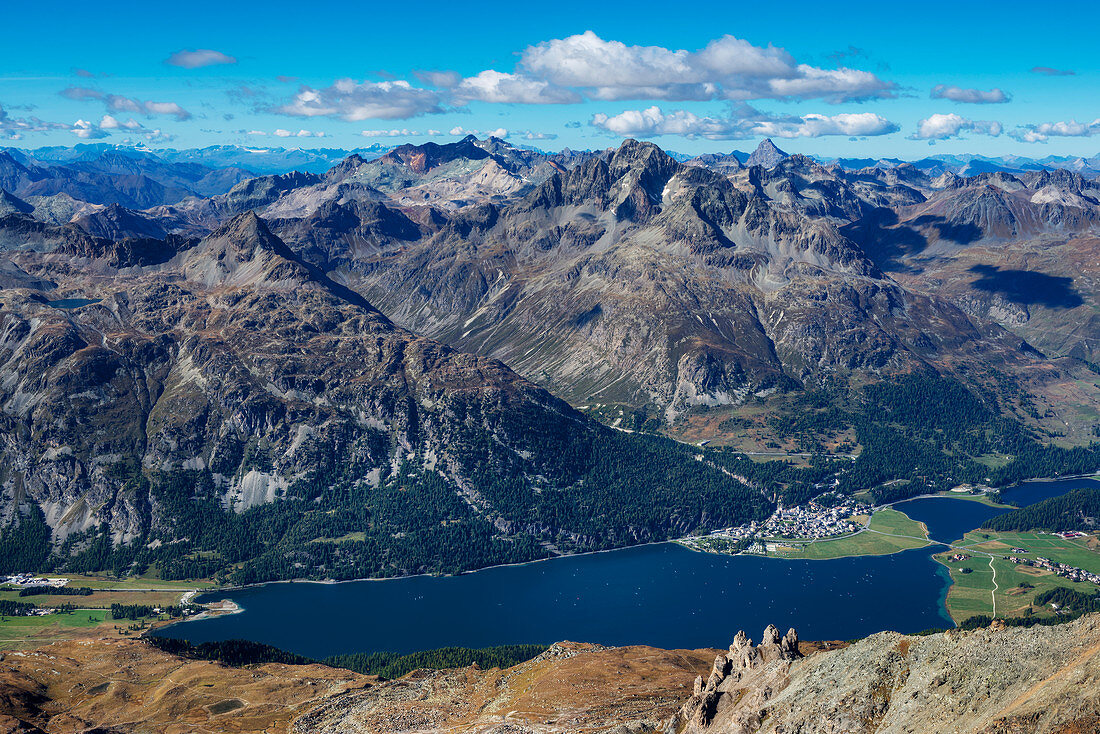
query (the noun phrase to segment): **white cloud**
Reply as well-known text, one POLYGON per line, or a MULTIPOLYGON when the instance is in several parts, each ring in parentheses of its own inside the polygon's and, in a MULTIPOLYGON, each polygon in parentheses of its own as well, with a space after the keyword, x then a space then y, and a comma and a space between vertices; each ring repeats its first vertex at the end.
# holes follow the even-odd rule
POLYGON ((582 98, 574 91, 554 86, 549 82, 528 76, 486 70, 473 77, 464 79, 451 91, 457 101, 479 101, 493 103, 547 104, 580 102, 582 98))
POLYGON ((107 137, 109 133, 105 132, 99 127, 90 121, 79 119, 72 125, 71 132, 78 137, 84 139, 95 139, 107 137))
MULTIPOLYGON (((293 137, 325 137, 324 131, 313 131, 302 129, 295 131, 280 128, 273 132, 273 136, 286 138, 293 137)), ((259 131, 251 131, 247 134, 254 135, 266 135, 266 133, 259 131)))
POLYGON ((783 120, 757 122, 753 129, 754 136, 782 137, 787 138, 833 136, 865 137, 883 135, 897 132, 900 128, 895 124, 877 114, 871 113, 843 113, 831 116, 816 114, 804 115, 797 123, 783 120))
POLYGON ((173 102, 158 102, 146 101, 121 95, 105 93, 99 90, 85 87, 69 87, 59 92, 63 97, 78 101, 98 101, 104 103, 109 110, 116 112, 128 112, 136 114, 159 115, 167 115, 174 116, 178 122, 190 119, 193 115, 178 104, 173 102))
POLYGON ((517 136, 528 141, 533 141, 554 140, 559 136, 553 133, 549 133, 526 130, 527 131, 517 131, 511 135, 514 137, 517 136))
POLYGON ((459 136, 464 137, 469 135, 473 135, 477 137, 494 137, 502 139, 509 137, 511 132, 504 128, 499 128, 492 130, 487 130, 467 129, 461 126, 455 126, 448 131, 448 135, 453 136, 459 136))
POLYGON ((346 78, 335 81, 331 86, 319 89, 303 85, 290 101, 271 110, 278 114, 299 117, 313 117, 322 116, 338 118, 349 121, 359 121, 367 119, 405 119, 427 114, 442 112, 440 95, 433 90, 414 88, 406 81, 358 82, 346 78))
POLYGON ((147 130, 144 126, 132 118, 124 122, 119 120, 113 116, 109 115, 104 115, 99 124, 100 128, 106 130, 123 130, 136 131, 147 130))
POLYGON ((237 64, 237 59, 218 51, 209 49, 196 49, 194 50, 181 50, 173 53, 165 60, 165 64, 191 69, 216 65, 237 64))
POLYGON ((727 97, 733 99, 747 99, 768 97, 806 99, 819 98, 831 103, 859 101, 875 98, 889 98, 895 96, 893 83, 885 82, 870 72, 846 68, 831 70, 817 68, 800 63, 797 68, 798 74, 795 78, 780 78, 767 81, 770 94, 763 94, 750 88, 740 92, 728 93, 727 97))
POLYGON ((605 41, 590 30, 582 34, 548 41, 527 48, 522 54, 520 67, 526 75, 562 88, 573 88, 594 99, 613 100, 636 99, 693 100, 725 99, 740 100, 768 98, 789 99, 820 98, 832 103, 895 96, 895 85, 879 78, 872 73, 848 68, 824 69, 798 63, 786 50, 772 46, 760 47, 729 35, 714 40, 698 51, 674 50, 658 46, 630 46, 617 41, 605 41))
POLYGON ((245 134, 252 136, 267 136, 267 132, 259 130, 250 130, 245 134))
POLYGON ((186 120, 192 116, 179 105, 173 102, 145 102, 144 107, 146 112, 151 114, 170 115, 175 116, 177 120, 186 120))
POLYGON ((1019 127, 1011 133, 1011 136, 1023 142, 1045 142, 1051 137, 1088 137, 1094 135, 1100 135, 1100 117, 1090 123, 1083 123, 1075 120, 1065 121, 1049 122, 1019 127))
POLYGON ((148 128, 132 118, 122 121, 111 115, 103 115, 98 124, 88 120, 78 119, 69 129, 76 136, 83 139, 101 139, 109 136, 116 132, 137 136, 146 140, 159 142, 171 140, 172 136, 164 134, 159 128, 154 129, 148 128))
MULTIPOLYGON (((400 129, 387 129, 365 130, 361 131, 361 135, 365 137, 375 138, 382 137, 414 137, 422 135, 418 130, 411 130, 406 128, 400 129)), ((428 134, 434 134, 430 130, 428 134)))
POLYGON ((25 133, 64 129, 70 129, 69 125, 44 121, 36 117, 22 118, 12 117, 0 104, 0 138, 15 140, 22 139, 25 133))
POLYGON ((944 114, 937 113, 920 121, 916 132, 910 138, 933 141, 959 137, 964 132, 995 137, 999 136, 1003 130, 1001 123, 996 121, 971 120, 954 113, 944 114))
POLYGON ((737 107, 738 114, 727 117, 700 117, 687 110, 674 110, 666 113, 656 106, 641 110, 628 110, 612 117, 601 113, 593 116, 590 125, 624 137, 653 137, 663 135, 678 135, 690 138, 698 137, 715 140, 749 138, 763 136, 790 138, 832 136, 838 135, 859 137, 883 135, 899 131, 897 125, 875 113, 843 113, 836 115, 809 114, 804 116, 769 116, 746 106, 737 107))
POLYGON ((1006 103, 1010 101, 1010 96, 1000 88, 994 88, 987 91, 971 88, 962 88, 957 86, 940 84, 933 87, 929 96, 933 99, 945 99, 961 103, 982 104, 989 104, 1006 103))

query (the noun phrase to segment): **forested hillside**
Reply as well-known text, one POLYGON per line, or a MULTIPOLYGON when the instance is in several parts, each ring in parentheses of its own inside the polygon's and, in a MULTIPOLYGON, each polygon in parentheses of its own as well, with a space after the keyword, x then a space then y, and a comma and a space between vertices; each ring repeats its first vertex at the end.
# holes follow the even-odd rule
POLYGON ((1000 531, 1029 531, 1033 530, 1056 531, 1076 530, 1093 532, 1100 523, 1100 489, 1084 488, 1075 490, 999 516, 988 521, 987 525, 992 529, 1000 531))

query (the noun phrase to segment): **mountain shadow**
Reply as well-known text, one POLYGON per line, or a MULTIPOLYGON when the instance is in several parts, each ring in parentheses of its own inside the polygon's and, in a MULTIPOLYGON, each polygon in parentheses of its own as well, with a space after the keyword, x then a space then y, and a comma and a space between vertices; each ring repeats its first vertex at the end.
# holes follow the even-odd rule
POLYGON ((998 294, 1015 303, 1023 305, 1039 305, 1056 309, 1070 309, 1082 305, 1084 301, 1073 286, 1073 281, 1070 277, 1053 276, 1037 272, 1012 269, 1002 269, 993 265, 978 264, 971 267, 968 271, 980 275, 972 284, 975 289, 998 294))
POLYGON ((981 228, 971 223, 962 223, 952 222, 939 215, 926 214, 912 220, 908 223, 917 227, 928 227, 936 231, 939 239, 946 240, 962 245, 973 243, 983 237, 983 232, 981 228))
POLYGON ((918 255, 928 247, 928 240, 921 232, 907 226, 899 226, 899 218, 897 212, 885 207, 875 209, 859 220, 848 225, 841 227, 840 231, 846 237, 860 245, 869 258, 884 271, 901 272, 919 272, 921 269, 910 263, 902 262, 907 257, 918 255))

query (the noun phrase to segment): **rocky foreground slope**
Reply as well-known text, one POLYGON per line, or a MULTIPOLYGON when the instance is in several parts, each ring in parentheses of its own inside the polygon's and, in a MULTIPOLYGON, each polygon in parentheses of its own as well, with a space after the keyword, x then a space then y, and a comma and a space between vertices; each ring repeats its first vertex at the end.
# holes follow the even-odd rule
POLYGON ((668 651, 642 646, 610 648, 587 644, 559 643, 537 658, 505 670, 471 668, 440 671, 420 670, 391 682, 318 666, 264 665, 235 670, 216 663, 180 660, 134 640, 84 640, 59 643, 26 653, 7 653, 0 661, 0 732, 78 733, 259 731, 331 734, 423 734, 446 731, 485 734, 563 734, 580 732, 618 734, 932 734, 1082 734, 1100 731, 1100 614, 1055 627, 1003 628, 913 636, 884 632, 847 645, 800 642, 793 630, 782 636, 770 626, 758 645, 740 632, 728 650, 668 651))

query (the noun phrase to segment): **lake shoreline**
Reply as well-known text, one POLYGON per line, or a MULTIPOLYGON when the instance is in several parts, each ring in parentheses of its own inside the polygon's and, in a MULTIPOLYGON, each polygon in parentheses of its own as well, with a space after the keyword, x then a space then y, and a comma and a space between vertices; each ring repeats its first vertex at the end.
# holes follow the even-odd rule
MULTIPOLYGON (((933 538, 925 520, 913 518, 923 526, 927 537, 925 545, 884 554, 856 554, 835 558, 788 558, 781 555, 730 554, 707 552, 685 546, 680 538, 642 543, 624 547, 574 553, 562 553, 519 563, 496 564, 456 574, 435 574, 427 573, 379 578, 343 579, 287 579, 206 589, 196 596, 200 599, 207 595, 217 595, 217 601, 229 599, 240 592, 277 588, 287 584, 308 584, 322 588, 334 588, 364 581, 392 581, 398 589, 401 583, 424 578, 452 580, 474 577, 482 578, 481 572, 491 572, 495 570, 517 570, 547 561, 577 561, 587 558, 672 545, 676 545, 700 555, 724 555, 731 558, 741 555, 751 558, 779 559, 786 564, 761 564, 771 568, 789 566, 802 561, 828 560, 835 561, 855 561, 859 559, 893 558, 910 551, 921 551, 936 567, 936 603, 945 624, 958 625, 948 611, 946 601, 951 585, 950 574, 940 574, 941 565, 931 557, 952 543, 933 538)), ((991 510, 1004 511, 1010 510, 1011 506, 997 506, 984 502, 975 502, 976 497, 941 493, 934 493, 890 503, 875 509, 893 508, 905 513, 895 505, 919 500, 924 502, 940 498, 969 500, 965 505, 980 505, 991 510)), ((1060 477, 1030 480, 998 489, 1007 490, 1031 483, 1083 480, 1098 480, 1095 474, 1074 477, 1060 477)), ((159 628, 157 632, 190 621, 211 621, 211 616, 204 614, 178 620, 159 628)), ((223 607, 218 617, 236 616, 248 610, 238 599, 233 599, 237 607, 230 612, 223 607)), ((829 568, 824 564, 813 564, 814 568, 829 568)), ((552 574, 561 572, 555 563, 552 574)))
MULTIPOLYGON (((453 578, 499 568, 521 567, 564 558, 573 558, 605 553, 619 552, 626 549, 667 544, 680 544, 681 538, 672 538, 660 541, 654 541, 599 550, 556 554, 548 557, 513 563, 502 563, 477 568, 455 574, 442 574, 424 573, 383 577, 365 577, 353 579, 311 579, 301 578, 264 581, 250 584, 218 586, 204 590, 200 593, 217 593, 255 588, 275 584, 291 584, 295 583, 328 585, 365 582, 381 582, 423 577, 440 578, 453 578)), ((893 507, 894 505, 919 499, 940 498, 979 501, 978 497, 969 495, 952 495, 944 493, 933 493, 915 496, 876 507, 875 510, 893 507)), ((1095 479, 1100 483, 1100 474, 1086 474, 1069 477, 1060 477, 1022 480, 1021 482, 995 489, 999 491, 1032 482, 1048 482, 1077 479, 1095 479)), ((1008 508, 1012 505, 987 505, 993 507, 1008 508)), ((832 560, 830 559, 783 559, 787 560, 832 560)), ((838 538, 851 536, 837 536, 838 538)), ((760 556, 770 558, 773 556, 760 556)))

